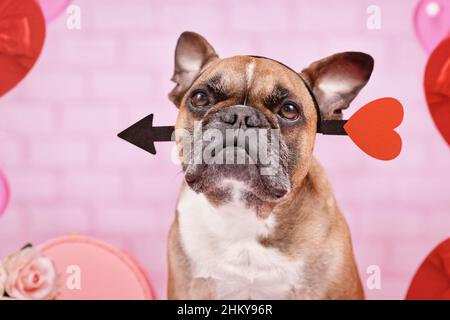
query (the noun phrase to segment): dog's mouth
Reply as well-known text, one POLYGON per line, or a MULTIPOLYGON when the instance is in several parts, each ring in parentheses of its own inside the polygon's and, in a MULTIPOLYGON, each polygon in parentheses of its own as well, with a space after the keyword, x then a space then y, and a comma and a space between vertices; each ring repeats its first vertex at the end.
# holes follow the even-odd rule
POLYGON ((287 164, 280 155, 280 150, 266 143, 260 144, 250 139, 242 139, 239 137, 246 132, 239 132, 230 139, 211 139, 206 143, 202 143, 201 147, 194 148, 193 155, 194 153, 193 161, 183 164, 185 175, 185 179, 188 184, 194 191, 204 193, 220 191, 223 180, 233 180, 241 182, 247 186, 246 190, 256 197, 263 201, 276 201, 284 197, 290 190, 291 183, 287 171, 287 164))
POLYGON ((258 152, 257 148, 251 141, 245 140, 241 143, 238 136, 236 136, 231 139, 223 139, 223 141, 218 141, 215 143, 213 143, 210 154, 204 154, 207 165, 208 163, 208 156, 210 156, 210 160, 209 164, 227 164, 250 165, 260 166, 262 162, 258 158, 258 152))

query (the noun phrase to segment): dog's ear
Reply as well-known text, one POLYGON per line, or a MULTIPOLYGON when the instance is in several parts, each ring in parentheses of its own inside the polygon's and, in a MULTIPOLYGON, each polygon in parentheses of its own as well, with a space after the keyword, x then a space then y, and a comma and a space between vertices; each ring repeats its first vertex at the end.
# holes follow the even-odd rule
POLYGON ((175 68, 173 76, 171 80, 176 83, 175 87, 169 94, 169 98, 178 108, 184 95, 196 77, 207 63, 218 57, 215 51, 205 38, 198 34, 193 32, 183 32, 178 39, 175 54, 175 68))
POLYGON ((300 75, 305 79, 316 99, 323 119, 342 119, 342 110, 347 108, 351 102, 368 81, 372 72, 374 64, 374 60, 370 55, 359 52, 343 52, 328 57, 313 63, 307 68, 302 71, 300 75))

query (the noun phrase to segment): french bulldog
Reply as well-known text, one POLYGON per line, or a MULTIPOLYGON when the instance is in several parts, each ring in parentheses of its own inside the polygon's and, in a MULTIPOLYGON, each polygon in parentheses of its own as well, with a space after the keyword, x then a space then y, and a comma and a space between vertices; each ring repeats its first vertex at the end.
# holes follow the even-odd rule
POLYGON ((168 250, 169 273, 168 299, 363 299, 364 295, 353 253, 349 229, 339 209, 323 169, 313 155, 318 119, 342 119, 342 113, 370 78, 374 64, 372 56, 358 52, 345 52, 336 54, 315 62, 299 73, 272 59, 253 56, 237 56, 221 59, 210 44, 201 35, 191 32, 183 32, 178 40, 175 53, 175 70, 172 80, 177 84, 168 96, 179 110, 175 128, 177 146, 193 141, 199 131, 213 130, 220 133, 230 130, 242 133, 251 130, 260 131, 269 136, 278 131, 278 139, 265 137, 265 146, 276 150, 265 164, 255 161, 250 151, 257 143, 236 144, 236 140, 216 143, 212 157, 227 156, 231 151, 239 154, 244 163, 230 163, 194 161, 209 146, 203 142, 189 151, 179 147, 180 159, 185 177, 177 203, 175 219, 169 231, 168 250), (271 173, 263 173, 261 169, 269 167, 274 168, 271 173), (190 139, 177 132, 191 132, 190 139))

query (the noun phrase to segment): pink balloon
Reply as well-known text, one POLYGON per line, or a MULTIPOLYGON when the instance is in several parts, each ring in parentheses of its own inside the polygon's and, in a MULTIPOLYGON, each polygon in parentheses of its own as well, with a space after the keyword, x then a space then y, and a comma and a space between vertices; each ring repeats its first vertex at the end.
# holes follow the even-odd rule
POLYGON ((423 48, 430 54, 436 46, 450 33, 450 0, 422 0, 417 3, 414 18, 414 26, 416 34, 423 48))
POLYGON ((73 0, 38 0, 38 3, 39 2, 45 18, 47 22, 49 22, 53 20, 59 16, 61 14, 62 14, 67 7, 72 1, 73 0))
POLYGON ((0 216, 3 214, 7 206, 9 199, 9 189, 8 184, 6 178, 2 173, 0 170, 0 216))

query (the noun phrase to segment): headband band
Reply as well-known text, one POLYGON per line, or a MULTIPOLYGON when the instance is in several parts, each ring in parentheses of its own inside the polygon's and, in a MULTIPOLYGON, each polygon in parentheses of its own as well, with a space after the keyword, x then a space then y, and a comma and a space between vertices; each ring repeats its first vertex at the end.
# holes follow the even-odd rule
POLYGON ((347 133, 344 129, 344 125, 346 124, 347 120, 323 120, 320 111, 320 109, 315 96, 312 91, 305 79, 297 72, 288 66, 281 62, 274 59, 262 56, 252 55, 248 55, 249 57, 265 59, 273 61, 281 65, 296 74, 301 80, 304 84, 312 98, 317 115, 317 132, 326 135, 347 135, 347 133))
MULTIPOLYGON (((316 132, 326 135, 348 135, 355 144, 363 151, 376 159, 385 160, 391 160, 398 156, 401 150, 402 143, 401 138, 394 130, 402 122, 403 116, 403 106, 397 99, 390 97, 380 98, 368 103, 361 108, 347 120, 326 120, 322 119, 319 106, 315 97, 310 87, 300 74, 284 64, 276 60, 260 56, 254 56, 252 55, 248 57, 261 58, 271 60, 281 65, 295 73, 305 85, 312 98, 317 114, 317 125, 316 132)), ((153 154, 157 153, 153 142, 160 141, 172 141, 172 135, 175 129, 174 126, 153 127, 153 113, 137 122, 118 134, 119 137, 153 154)))

